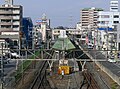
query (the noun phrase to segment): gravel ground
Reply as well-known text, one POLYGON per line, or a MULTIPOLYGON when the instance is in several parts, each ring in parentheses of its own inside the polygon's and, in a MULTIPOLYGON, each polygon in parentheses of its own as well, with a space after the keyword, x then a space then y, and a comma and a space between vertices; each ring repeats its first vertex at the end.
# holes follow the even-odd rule
MULTIPOLYGON (((63 79, 62 76, 57 74, 55 76, 55 74, 49 77, 48 76, 48 81, 49 81, 53 89, 56 89, 54 88, 59 89, 79 89, 81 85, 83 78, 82 74, 80 73, 82 72, 76 72, 68 75, 64 75, 63 79)), ((85 87, 84 85, 82 89, 86 89, 86 85, 85 87)))

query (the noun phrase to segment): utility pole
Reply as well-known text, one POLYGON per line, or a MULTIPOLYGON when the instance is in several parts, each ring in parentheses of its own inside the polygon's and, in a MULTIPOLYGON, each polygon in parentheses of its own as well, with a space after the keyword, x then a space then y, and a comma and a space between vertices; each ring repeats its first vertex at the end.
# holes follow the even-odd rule
POLYGON ((107 61, 109 57, 108 56, 108 40, 109 34, 108 33, 109 27, 107 27, 107 61))
POLYGON ((3 81, 4 77, 3 79, 4 75, 4 69, 3 56, 3 43, 1 43, 2 48, 2 52, 1 61, 1 84, 0 89, 4 89, 4 79, 3 81))

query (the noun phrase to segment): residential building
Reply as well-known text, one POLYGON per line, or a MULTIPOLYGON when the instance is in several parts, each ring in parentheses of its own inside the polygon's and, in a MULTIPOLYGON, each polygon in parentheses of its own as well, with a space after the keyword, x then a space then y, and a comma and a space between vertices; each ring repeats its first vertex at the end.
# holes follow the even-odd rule
POLYGON ((120 23, 120 12, 114 11, 116 12, 112 11, 113 12, 109 11, 101 11, 99 12, 98 13, 98 17, 99 15, 98 20, 98 27, 102 29, 105 28, 109 27, 109 29, 110 27, 112 31, 112 27, 113 28, 118 24, 120 23))
POLYGON ((40 27, 37 25, 33 27, 32 34, 32 42, 33 46, 32 44, 32 49, 39 48, 41 47, 42 39, 42 35, 40 31, 39 32, 40 27))
POLYGON ((116 12, 114 11, 118 12, 118 0, 111 0, 110 3, 110 11, 113 11, 116 12))
POLYGON ((47 19, 46 15, 44 14, 43 13, 42 19, 37 20, 36 24, 37 22, 37 29, 42 35, 42 41, 45 42, 47 41, 47 38, 48 34, 47 34, 50 29, 50 19, 47 19))
POLYGON ((15 43, 15 45, 19 46, 17 45, 21 42, 19 41, 20 39, 20 33, 22 32, 20 32, 22 28, 22 6, 18 5, 14 5, 10 3, 5 4, 0 6, 0 39, 3 40, 4 40, 8 38, 12 39, 15 43))
POLYGON ((103 29, 104 30, 103 28, 109 28, 107 27, 111 28, 112 31, 113 27, 114 29, 116 25, 120 23, 120 12, 118 10, 118 0, 111 0, 110 3, 110 11, 102 11, 98 12, 98 24, 99 28, 103 29))
POLYGON ((98 15, 97 15, 99 11, 103 11, 103 9, 93 7, 91 8, 85 8, 81 10, 81 14, 80 18, 81 16, 80 21, 82 26, 82 30, 84 28, 88 28, 88 26, 94 27, 94 28, 98 26, 96 26, 97 22, 98 15))
POLYGON ((100 32, 101 30, 101 34, 105 33, 103 34, 105 35, 101 35, 102 40, 101 38, 101 40, 103 44, 101 44, 105 46, 103 47, 107 47, 104 49, 110 49, 108 50, 117 49, 117 42, 116 44, 117 40, 117 26, 120 22, 120 12, 118 12, 118 0, 111 0, 110 5, 110 11, 102 11, 98 12, 98 28, 100 32))

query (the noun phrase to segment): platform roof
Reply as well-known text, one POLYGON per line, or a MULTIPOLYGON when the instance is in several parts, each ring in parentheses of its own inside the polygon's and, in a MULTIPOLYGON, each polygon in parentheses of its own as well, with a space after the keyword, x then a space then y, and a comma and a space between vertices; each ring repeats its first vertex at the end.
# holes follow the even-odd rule
POLYGON ((58 38, 58 39, 55 43, 52 48, 56 50, 62 50, 60 51, 67 50, 65 51, 75 49, 75 47, 71 41, 67 38, 58 38))

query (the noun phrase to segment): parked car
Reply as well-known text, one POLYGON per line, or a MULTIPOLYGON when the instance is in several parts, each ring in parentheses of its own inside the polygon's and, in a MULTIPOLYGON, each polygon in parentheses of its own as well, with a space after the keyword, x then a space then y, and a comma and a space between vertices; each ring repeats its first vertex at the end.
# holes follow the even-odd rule
POLYGON ((11 53, 12 56, 17 58, 21 57, 16 53, 11 53))
POLYGON ((115 56, 111 56, 108 60, 110 62, 116 62, 115 58, 113 57, 115 56))

